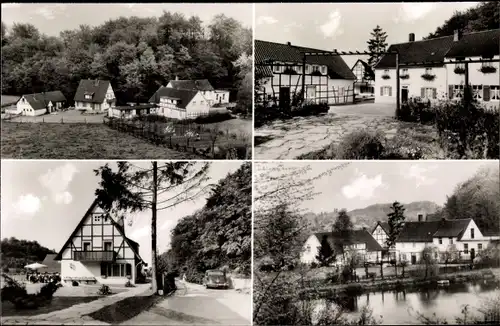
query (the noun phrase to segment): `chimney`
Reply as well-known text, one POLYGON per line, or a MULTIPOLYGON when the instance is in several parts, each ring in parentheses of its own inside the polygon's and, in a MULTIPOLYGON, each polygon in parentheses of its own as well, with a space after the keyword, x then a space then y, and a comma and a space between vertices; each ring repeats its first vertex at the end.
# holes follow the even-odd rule
POLYGON ((409 42, 414 42, 415 40, 415 34, 414 33, 410 33, 409 36, 409 42))
POLYGON ((423 214, 418 214, 418 222, 422 222, 423 220, 423 214))
POLYGON ((287 45, 290 46, 291 46, 291 42, 287 42, 287 45))
POLYGON ((462 31, 458 29, 456 30, 454 30, 454 42, 458 42, 461 39, 462 35, 462 31))

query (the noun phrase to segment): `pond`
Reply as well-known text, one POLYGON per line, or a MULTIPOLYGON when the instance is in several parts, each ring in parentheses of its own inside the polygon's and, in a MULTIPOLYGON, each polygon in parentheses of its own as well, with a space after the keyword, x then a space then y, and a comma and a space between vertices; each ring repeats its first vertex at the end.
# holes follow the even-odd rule
MULTIPOLYGON (((401 291, 379 292, 366 294, 334 300, 336 304, 340 305, 347 309, 352 317, 359 316, 359 312, 363 306, 368 305, 373 311, 373 316, 379 319, 382 315, 382 324, 417 324, 416 311, 428 317, 435 313, 440 318, 444 318, 450 323, 455 323, 455 318, 460 315, 462 307, 466 304, 471 305, 473 311, 481 305, 481 301, 500 294, 498 283, 494 281, 479 281, 471 283, 454 284, 444 287, 434 287, 410 292, 406 291, 401 291)), ((324 300, 318 300, 318 307, 324 306, 324 300)))

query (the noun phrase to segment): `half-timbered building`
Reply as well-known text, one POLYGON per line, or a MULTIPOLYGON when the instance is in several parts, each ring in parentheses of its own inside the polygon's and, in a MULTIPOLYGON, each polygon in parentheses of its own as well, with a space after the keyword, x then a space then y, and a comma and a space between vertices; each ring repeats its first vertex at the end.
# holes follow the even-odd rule
POLYGON ((107 212, 102 209, 95 200, 90 207, 60 250, 55 259, 61 261, 61 279, 66 282, 92 282, 104 284, 124 284, 129 280, 135 283, 142 270, 144 262, 139 254, 139 244, 126 236, 123 220, 117 221, 107 212))

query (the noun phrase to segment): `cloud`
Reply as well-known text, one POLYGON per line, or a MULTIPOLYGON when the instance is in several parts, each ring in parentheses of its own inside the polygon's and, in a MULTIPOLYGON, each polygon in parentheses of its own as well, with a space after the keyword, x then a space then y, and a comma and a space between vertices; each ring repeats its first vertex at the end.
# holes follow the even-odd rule
POLYGON ((152 233, 150 233, 151 229, 149 226, 145 226, 143 227, 142 227, 133 231, 130 235, 130 237, 136 239, 141 238, 147 236, 148 236, 152 233))
POLYGON ((33 215, 38 212, 41 206, 41 200, 36 196, 32 194, 26 194, 28 195, 23 195, 19 196, 18 200, 14 203, 14 207, 17 212, 22 214, 33 215))
POLYGON ((68 204, 72 202, 72 197, 71 193, 67 191, 69 185, 73 179, 75 175, 79 172, 75 165, 69 163, 64 164, 48 171, 44 174, 40 176, 38 180, 43 187, 49 191, 49 194, 56 203, 61 204, 68 204))
POLYGON ((256 23, 257 25, 266 24, 274 24, 278 22, 274 17, 270 16, 260 16, 256 19, 256 23))
POLYGON ((343 31, 340 27, 342 17, 339 11, 337 9, 329 14, 329 16, 328 21, 321 25, 320 29, 323 34, 325 38, 329 38, 334 37, 343 33, 343 31))
POLYGON ((430 13, 436 9, 437 4, 429 2, 430 3, 404 3, 400 5, 399 12, 394 21, 397 23, 401 21, 408 22, 413 22, 422 19, 430 13))
POLYGON ((415 180, 417 188, 423 185, 430 185, 434 184, 437 180, 433 178, 426 176, 425 174, 431 171, 436 169, 438 167, 435 165, 425 165, 425 167, 418 164, 413 164, 405 171, 403 171, 403 174, 406 179, 415 180))
POLYGON ((45 19, 49 20, 53 20, 57 17, 56 16, 61 14, 66 10, 67 6, 66 4, 52 4, 37 8, 36 13, 44 17, 45 19))
POLYGON ((357 172, 357 176, 350 184, 343 187, 342 192, 345 197, 349 199, 358 198, 365 200, 372 198, 374 195, 375 190, 385 185, 382 181, 382 176, 383 175, 379 174, 372 178, 368 177, 364 174, 357 172))
POLYGON ((285 32, 289 32, 291 30, 295 28, 296 29, 301 28, 304 26, 301 24, 296 22, 292 22, 292 23, 287 24, 284 26, 284 30, 285 32))

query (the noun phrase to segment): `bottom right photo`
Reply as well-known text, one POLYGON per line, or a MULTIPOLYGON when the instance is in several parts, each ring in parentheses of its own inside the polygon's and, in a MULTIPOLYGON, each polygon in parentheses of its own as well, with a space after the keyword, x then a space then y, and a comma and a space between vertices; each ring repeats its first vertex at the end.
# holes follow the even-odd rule
POLYGON ((500 206, 499 161, 299 161, 295 162, 254 162, 254 194, 253 325, 334 325, 429 324, 500 324, 500 206))

